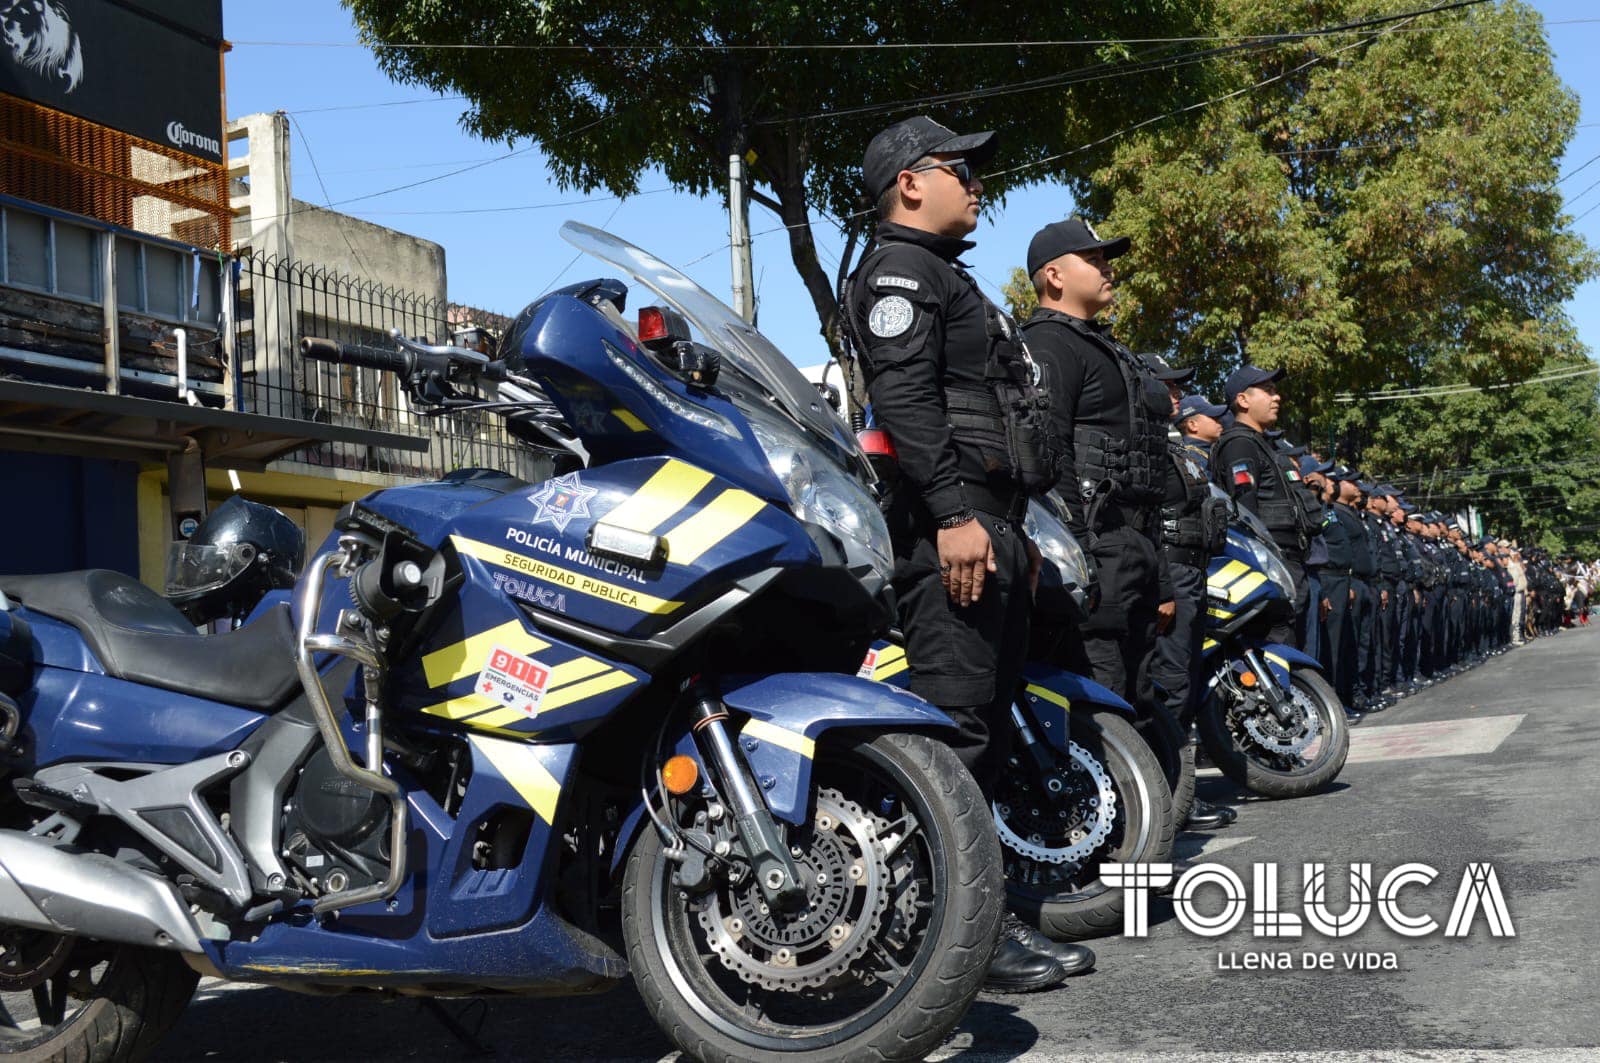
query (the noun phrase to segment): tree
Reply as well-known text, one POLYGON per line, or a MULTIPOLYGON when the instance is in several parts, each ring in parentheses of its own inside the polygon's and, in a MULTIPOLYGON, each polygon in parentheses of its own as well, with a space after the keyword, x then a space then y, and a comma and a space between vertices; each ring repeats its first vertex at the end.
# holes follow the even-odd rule
MULTIPOLYGON (((833 2, 614 0, 511 2, 507 0, 344 0, 383 69, 398 80, 468 97, 464 126, 488 140, 538 142, 561 187, 626 195, 636 192, 642 171, 659 167, 674 187, 700 195, 722 194, 730 155, 751 153, 755 201, 773 210, 788 228, 790 253, 831 345, 836 314, 834 283, 819 261, 809 222, 810 208, 860 229, 866 227, 858 170, 869 137, 891 122, 924 109, 954 128, 1000 130, 1006 167, 1037 162, 1066 150, 1054 121, 1039 119, 1038 107, 1073 109, 1082 138, 1159 113, 1173 101, 1193 99, 1207 73, 1203 65, 1172 63, 1195 45, 1124 46, 940 47, 970 41, 1113 39, 1193 36, 1210 22, 1211 0, 1129 0, 1036 6, 1020 24, 1014 6, 990 2, 833 2), (427 48, 417 44, 467 44, 473 48, 427 48)), ((1029 168, 993 184, 995 193, 1093 162, 1093 151, 1029 168)))
MULTIPOLYGON (((1213 65, 1218 102, 1120 141, 1108 162, 1079 184, 1080 200, 1105 232, 1132 237, 1132 252, 1119 261, 1118 334, 1135 349, 1155 350, 1200 369, 1199 384, 1212 392, 1242 360, 1289 369, 1289 429, 1365 466, 1396 471, 1551 464, 1565 453, 1600 453, 1600 429, 1592 378, 1422 402, 1337 402, 1340 394, 1454 382, 1496 386, 1584 359, 1561 305, 1597 270, 1596 259, 1563 216, 1557 165, 1578 119, 1578 100, 1556 78, 1541 18, 1526 5, 1510 0, 1227 56, 1213 65)), ((1416 9, 1415 0, 1218 0, 1216 33, 1245 36, 1275 32, 1287 25, 1338 24, 1416 9)), ((1496 518, 1550 535, 1558 519, 1539 510, 1526 473, 1479 482, 1469 475, 1442 486, 1485 502, 1496 518)))

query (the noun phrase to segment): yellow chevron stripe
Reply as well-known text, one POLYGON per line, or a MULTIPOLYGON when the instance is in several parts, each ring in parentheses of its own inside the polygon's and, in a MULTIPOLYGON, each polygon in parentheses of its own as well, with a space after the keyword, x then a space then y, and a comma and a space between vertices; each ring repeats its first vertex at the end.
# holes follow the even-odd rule
POLYGON ((1289 662, 1284 658, 1275 654, 1268 653, 1264 655, 1268 661, 1279 666, 1286 672, 1292 671, 1289 662))
POLYGON ((1070 700, 1057 692, 1041 685, 1033 684, 1028 684, 1025 692, 1040 699, 1056 705, 1065 710, 1070 711, 1070 700))
POLYGON ((752 717, 742 729, 740 734, 759 740, 770 742, 797 753, 809 759, 814 757, 815 749, 815 741, 804 735, 752 717))
POLYGON ((1202 650, 1204 651, 1208 651, 1219 645, 1215 639, 1207 638, 1203 641, 1202 650))
POLYGON ((651 532, 687 505, 711 480, 712 474, 678 460, 669 460, 632 495, 613 508, 601 518, 605 523, 645 533, 651 532))
POLYGON ((904 659, 907 651, 901 646, 896 644, 891 644, 880 651, 876 663, 877 667, 881 667, 885 664, 904 659))
POLYGON ((1227 590, 1229 600, 1233 602, 1241 601, 1258 587, 1267 581, 1268 577, 1265 573, 1257 571, 1249 574, 1236 581, 1227 590))
POLYGON ((496 700, 475 691, 469 694, 425 707, 419 711, 450 720, 462 720, 498 708, 501 704, 496 700))
POLYGON ((475 676, 482 670, 493 648, 497 645, 526 656, 534 654, 548 648, 550 644, 528 633, 519 620, 513 620, 426 655, 421 659, 426 681, 431 687, 439 687, 468 676, 475 676))
POLYGON ((472 744, 507 781, 543 821, 553 825, 560 795, 560 783, 540 761, 532 748, 522 743, 474 735, 469 739, 472 744))
POLYGON ((629 410, 623 407, 618 407, 611 410, 614 416, 633 432, 639 432, 647 430, 647 425, 629 410))
POLYGON ((1208 607, 1207 612, 1212 617, 1225 620, 1232 618, 1234 614, 1229 610, 1212 607, 1208 607))
POLYGON ((668 562, 690 565, 703 554, 743 526, 767 504, 762 499, 742 490, 730 489, 720 493, 710 503, 666 533, 668 562))
POLYGON ((1208 578, 1208 586, 1215 588, 1220 590, 1249 570, 1249 566, 1239 560, 1230 560, 1217 572, 1208 578))
POLYGON ((452 536, 451 541, 459 552, 497 566, 522 572, 549 583, 625 607, 653 614, 667 614, 681 607, 682 602, 662 599, 625 586, 615 584, 506 549, 458 536, 452 536))
POLYGON ((909 669, 909 662, 902 654, 898 659, 892 660, 886 664, 881 662, 875 665, 872 677, 873 681, 882 681, 897 675, 909 669))

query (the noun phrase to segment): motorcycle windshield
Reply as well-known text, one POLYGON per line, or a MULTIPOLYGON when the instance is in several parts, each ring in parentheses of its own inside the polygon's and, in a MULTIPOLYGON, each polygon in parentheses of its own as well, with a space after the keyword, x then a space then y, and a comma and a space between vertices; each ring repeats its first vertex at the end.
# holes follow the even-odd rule
MULTIPOLYGON (((702 341, 720 352, 724 372, 730 369, 754 385, 829 452, 839 454, 855 473, 871 481, 870 465, 849 427, 791 361, 764 336, 731 309, 678 270, 648 252, 608 232, 568 220, 559 231, 564 240, 581 251, 625 273, 687 319, 702 341)), ((737 406, 750 403, 749 388, 727 387, 728 396, 737 406)))

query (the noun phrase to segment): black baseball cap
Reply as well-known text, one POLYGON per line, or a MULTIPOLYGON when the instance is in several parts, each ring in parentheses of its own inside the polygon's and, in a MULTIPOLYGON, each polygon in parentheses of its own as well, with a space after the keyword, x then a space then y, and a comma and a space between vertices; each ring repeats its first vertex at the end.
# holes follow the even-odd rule
POLYGON ((1157 379, 1163 382, 1184 383, 1190 380, 1195 374, 1196 370, 1192 368, 1175 368, 1158 355, 1154 354, 1144 354, 1139 356, 1144 365, 1149 368, 1157 379))
POLYGON ((936 154, 958 154, 974 167, 991 159, 998 145, 994 131, 962 135, 924 115, 918 115, 894 124, 878 133, 869 143, 864 156, 863 173, 865 187, 875 201, 896 181, 900 172, 911 167, 925 156, 936 154))
POLYGON ((1079 216, 1073 217, 1046 225, 1034 235, 1030 242, 1027 254, 1027 271, 1030 277, 1046 264, 1068 253, 1081 253, 1098 249, 1103 251, 1107 259, 1117 258, 1130 248, 1130 240, 1126 236, 1103 241, 1087 221, 1079 216))
POLYGON ((1270 382, 1276 382, 1284 378, 1287 372, 1283 369, 1267 370, 1253 365, 1246 365, 1230 374, 1225 385, 1226 403, 1230 406, 1240 393, 1251 387, 1270 382))
POLYGON ((1211 403, 1203 394, 1190 394, 1185 396, 1180 400, 1178 413, 1175 420, 1180 421, 1195 415, 1202 415, 1219 420, 1227 413, 1226 407, 1218 404, 1211 403))

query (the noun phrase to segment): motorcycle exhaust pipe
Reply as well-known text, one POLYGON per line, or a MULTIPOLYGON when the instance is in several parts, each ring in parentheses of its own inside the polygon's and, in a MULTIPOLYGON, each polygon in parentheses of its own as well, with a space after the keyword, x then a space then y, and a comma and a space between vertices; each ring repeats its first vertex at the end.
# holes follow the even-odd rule
POLYGON ((0 831, 0 923, 24 926, 59 934, 193 953, 201 952, 201 934, 180 894, 171 883, 106 856, 90 852, 70 852, 46 839, 17 830, 0 831))

